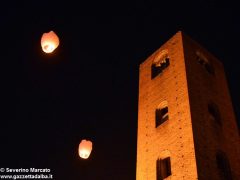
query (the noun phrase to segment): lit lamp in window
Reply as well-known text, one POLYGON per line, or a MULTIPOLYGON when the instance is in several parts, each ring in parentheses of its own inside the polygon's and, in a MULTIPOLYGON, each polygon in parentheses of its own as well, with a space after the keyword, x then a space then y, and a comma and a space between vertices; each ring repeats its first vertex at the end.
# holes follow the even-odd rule
POLYGON ((81 158, 86 159, 89 157, 92 150, 92 142, 87 140, 82 140, 80 144, 79 145, 79 150, 78 148, 79 155, 81 158))
POLYGON ((42 50, 46 53, 52 53, 59 45, 59 39, 57 35, 52 31, 51 31, 47 33, 45 33, 43 34, 41 40, 41 44, 42 50))

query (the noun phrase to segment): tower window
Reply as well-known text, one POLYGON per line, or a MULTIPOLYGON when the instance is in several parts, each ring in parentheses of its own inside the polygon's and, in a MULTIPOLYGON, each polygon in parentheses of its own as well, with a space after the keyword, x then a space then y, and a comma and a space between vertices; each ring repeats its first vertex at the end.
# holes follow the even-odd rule
POLYGON ((214 103, 209 103, 208 106, 208 110, 213 119, 220 125, 222 125, 221 119, 220 112, 217 105, 214 103))
POLYGON ((170 60, 168 54, 169 53, 165 50, 164 50, 162 51, 161 51, 157 57, 155 59, 151 67, 151 77, 152 79, 156 77, 158 75, 162 73, 164 69, 168 67, 170 64, 170 60))
POLYGON ((157 175, 156 173, 157 177, 157 180, 162 180, 166 178, 171 175, 171 166, 170 157, 169 157, 162 159, 158 159, 156 162, 156 169, 157 175))
POLYGON ((168 113, 168 109, 167 102, 165 101, 163 101, 158 107, 155 111, 155 123, 156 127, 157 127, 169 119, 168 113))
POLYGON ((208 73, 214 75, 215 73, 214 69, 212 65, 209 61, 203 54, 198 51, 196 52, 198 63, 200 64, 205 68, 208 73))
POLYGON ((227 157, 225 153, 221 151, 219 151, 218 153, 217 151, 216 157, 216 161, 220 176, 225 180, 232 180, 232 177, 230 165, 227 157))

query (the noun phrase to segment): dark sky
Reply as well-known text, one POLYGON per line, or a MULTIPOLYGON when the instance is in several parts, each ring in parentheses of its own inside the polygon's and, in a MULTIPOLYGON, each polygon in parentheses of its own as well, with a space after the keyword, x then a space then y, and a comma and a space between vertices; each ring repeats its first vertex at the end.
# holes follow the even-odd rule
POLYGON ((85 180, 134 180, 136 169, 136 151, 138 87, 138 66, 167 40, 180 29, 201 44, 223 62, 230 88, 236 114, 240 119, 240 94, 239 47, 240 37, 239 10, 236 2, 221 3, 217 1, 197 1, 190 3, 168 1, 159 3, 141 0, 133 3, 115 2, 104 2, 81 4, 73 3, 69 1, 53 1, 49 2, 33 1, 29 2, 21 1, 16 4, 13 0, 7 4, 1 3, 0 17, 2 42, 1 61, 4 74, 2 83, 4 106, 1 121, 0 167, 21 168, 50 168, 55 179, 72 180, 78 179, 85 180), (43 54, 40 45, 41 34, 51 30, 55 31, 60 39, 60 45, 53 54, 43 54), (93 150, 89 160, 80 159, 77 151, 79 143, 84 137, 93 141, 93 150), (5 61, 7 66, 3 65, 5 61))

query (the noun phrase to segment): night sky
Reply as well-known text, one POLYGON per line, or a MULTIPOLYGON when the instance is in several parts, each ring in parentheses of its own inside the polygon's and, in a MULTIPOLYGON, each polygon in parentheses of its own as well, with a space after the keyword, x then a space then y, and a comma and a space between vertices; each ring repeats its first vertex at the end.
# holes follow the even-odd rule
POLYGON ((240 15, 238 6, 235 2, 221 3, 217 1, 200 1, 185 3, 181 1, 175 2, 147 2, 140 0, 132 3, 116 2, 104 2, 81 4, 64 1, 51 1, 46 3, 39 1, 24 2, 20 1, 16 3, 12 1, 7 4, 1 3, 1 10, 0 15, 2 43, 1 55, 2 79, 3 101, 0 131, 1 142, 0 147, 0 167, 19 168, 50 168, 55 179, 72 180, 78 179, 85 180, 134 180, 136 169, 137 120, 138 108, 138 68, 141 63, 179 30, 181 30, 198 42, 223 62, 225 69, 234 106, 236 116, 240 119, 240 79, 239 37, 240 27, 240 15), (46 54, 41 50, 40 41, 42 34, 52 30, 60 37, 60 45, 53 54, 46 54), (88 160, 81 159, 78 155, 78 146, 81 140, 86 138, 93 142, 93 152, 88 160))

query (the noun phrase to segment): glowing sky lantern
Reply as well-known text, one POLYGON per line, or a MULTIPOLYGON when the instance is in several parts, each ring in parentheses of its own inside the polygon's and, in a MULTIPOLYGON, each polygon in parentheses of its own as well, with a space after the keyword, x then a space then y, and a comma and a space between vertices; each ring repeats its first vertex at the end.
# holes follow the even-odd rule
POLYGON ((42 49, 45 53, 50 53, 52 52, 58 47, 59 43, 59 39, 57 35, 52 31, 51 31, 47 33, 45 33, 43 34, 41 39, 41 43, 42 49))
POLYGON ((82 140, 80 144, 79 145, 79 150, 78 148, 79 155, 81 158, 86 159, 89 157, 92 150, 92 142, 87 140, 82 140))

